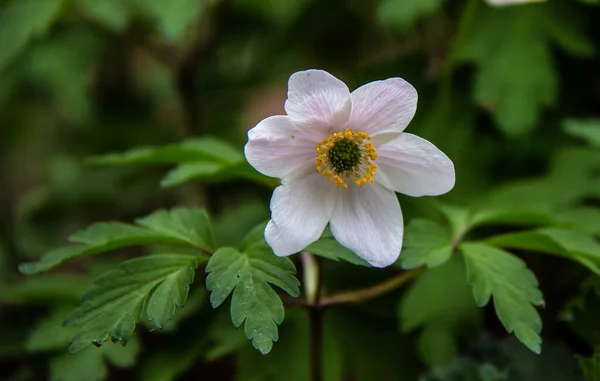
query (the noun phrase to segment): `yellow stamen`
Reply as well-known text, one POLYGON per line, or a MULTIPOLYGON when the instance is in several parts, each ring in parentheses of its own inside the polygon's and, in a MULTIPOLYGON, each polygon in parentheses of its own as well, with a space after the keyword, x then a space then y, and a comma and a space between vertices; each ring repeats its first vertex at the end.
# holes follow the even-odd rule
POLYGON ((348 188, 347 180, 352 180, 356 186, 360 186, 374 182, 374 174, 378 166, 374 162, 378 156, 375 148, 372 144, 368 142, 371 138, 366 132, 355 132, 345 128, 344 132, 336 132, 330 135, 324 140, 318 142, 316 148, 317 157, 315 159, 317 171, 327 178, 329 182, 334 183, 336 187, 348 188))

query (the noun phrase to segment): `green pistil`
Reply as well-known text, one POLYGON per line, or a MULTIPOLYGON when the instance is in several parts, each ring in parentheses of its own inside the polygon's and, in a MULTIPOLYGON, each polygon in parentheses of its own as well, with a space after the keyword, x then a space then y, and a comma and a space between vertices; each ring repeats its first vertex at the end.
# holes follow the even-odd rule
POLYGON ((352 170, 359 164, 362 157, 361 151, 356 143, 347 138, 343 138, 335 142, 333 147, 328 150, 328 159, 331 166, 339 173, 352 170))

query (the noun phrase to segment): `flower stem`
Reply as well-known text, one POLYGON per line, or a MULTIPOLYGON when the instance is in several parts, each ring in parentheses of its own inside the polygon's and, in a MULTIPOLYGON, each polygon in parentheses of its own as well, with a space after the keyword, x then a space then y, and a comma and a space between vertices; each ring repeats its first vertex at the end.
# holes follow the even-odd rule
POLYGON ((322 381, 322 349, 323 341, 322 337, 323 323, 323 311, 320 307, 321 283, 321 273, 318 259, 310 253, 306 252, 302 252, 301 257, 303 265, 304 277, 304 283, 306 298, 306 304, 308 308, 309 318, 310 340, 310 365, 311 381, 322 381))
POLYGON ((322 333, 323 327, 323 310, 317 306, 315 306, 309 309, 310 346, 311 354, 310 352, 311 378, 312 381, 322 381, 322 353, 323 337, 322 333))
POLYGON ((322 298, 319 303, 319 307, 325 307, 333 305, 351 303, 365 301, 372 299, 389 292, 399 287, 420 274, 425 270, 424 266, 405 271, 381 283, 371 287, 337 294, 322 298))

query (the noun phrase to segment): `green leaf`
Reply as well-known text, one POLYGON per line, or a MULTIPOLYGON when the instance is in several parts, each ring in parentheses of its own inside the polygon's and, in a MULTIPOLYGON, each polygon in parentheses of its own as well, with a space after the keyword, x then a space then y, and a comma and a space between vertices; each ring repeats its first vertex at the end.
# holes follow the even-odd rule
POLYGON ((88 348, 76 354, 65 354, 51 359, 50 364, 50 381, 102 381, 106 379, 108 375, 108 371, 99 348, 88 348))
POLYGON ((591 358, 578 357, 578 362, 581 369, 584 375, 585 381, 600 381, 600 355, 598 349, 593 357, 589 357, 591 358))
POLYGON ((67 348, 74 333, 73 327, 63 327, 62 324, 65 317, 71 309, 70 307, 62 307, 54 310, 48 315, 43 317, 32 329, 26 343, 26 347, 29 352, 50 351, 67 348))
POLYGON ((90 281, 83 276, 70 274, 44 274, 44 275, 32 278, 26 278, 16 282, 4 283, 0 282, 0 300, 13 304, 66 304, 77 303, 80 299, 86 287, 90 286, 90 281))
POLYGON ((561 256, 577 262, 583 265, 595 273, 600 275, 600 244, 591 236, 585 233, 573 230, 553 228, 545 228, 531 231, 511 233, 503 235, 492 237, 485 242, 496 247, 536 251, 561 256))
POLYGON ((453 252, 452 243, 452 238, 448 230, 434 221, 423 219, 414 219, 408 225, 405 230, 403 249, 400 258, 403 269, 410 269, 425 265, 431 268, 442 264, 449 260, 453 252))
POLYGON ((553 223, 556 221, 551 212, 533 209, 529 210, 524 208, 517 207, 513 209, 509 208, 495 208, 483 208, 474 213, 471 220, 471 226, 499 225, 522 226, 535 226, 548 225, 553 223))
POLYGON ((108 154, 89 158, 88 162, 92 164, 107 165, 160 164, 175 164, 179 165, 167 173, 160 183, 162 187, 173 187, 194 180, 200 180, 223 181, 237 178, 246 179, 264 184, 272 188, 279 184, 279 180, 267 177, 259 173, 245 161, 243 155, 235 148, 228 143, 214 138, 196 138, 186 140, 180 143, 159 147, 142 147, 123 153, 108 154))
MULTIPOLYGON (((261 224, 263 233, 266 225, 262 222, 269 219, 270 214, 267 206, 263 202, 255 201, 247 201, 243 204, 239 205, 231 205, 228 210, 221 214, 213 224, 215 239, 217 247, 228 246, 237 246, 241 244, 247 232, 253 229, 259 224, 261 224)), ((258 238, 253 241, 261 240, 261 235, 257 230, 258 238)))
POLYGON ((164 254, 138 258, 124 262, 116 269, 97 279, 93 287, 84 294, 82 304, 67 317, 65 324, 78 326, 69 349, 72 354, 91 344, 101 345, 109 339, 114 342, 119 342, 123 345, 127 344, 134 332, 136 325, 145 313, 149 320, 153 320, 159 329, 172 316, 176 307, 184 304, 197 264, 197 257, 188 255, 164 254))
POLYGON ((162 351, 152 353, 141 369, 139 379, 142 381, 177 381, 188 370, 194 366, 202 357, 205 346, 204 342, 200 342, 183 351, 181 350, 174 351, 171 347, 162 351))
POLYGON ((181 142, 160 147, 144 147, 138 148, 122 153, 115 153, 92 157, 88 159, 89 164, 104 165, 122 165, 145 164, 180 164, 198 161, 201 162, 215 162, 225 164, 234 164, 244 161, 243 155, 228 143, 218 139, 212 138, 196 138, 186 140, 181 142))
POLYGON ((593 45, 581 32, 573 32, 583 42, 573 43, 573 38, 562 33, 566 30, 580 30, 582 23, 572 22, 573 14, 563 10, 555 11, 552 7, 537 5, 527 5, 518 7, 508 7, 501 9, 493 9, 481 6, 459 54, 459 58, 477 65, 474 94, 476 101, 491 111, 501 129, 508 135, 518 135, 526 133, 536 126, 543 109, 555 104, 557 95, 557 75, 551 51, 553 41, 577 56, 588 52, 593 45), (568 28, 561 27, 562 23, 569 24, 568 28), (506 25, 512 25, 507 30, 506 25))
POLYGON ((135 220, 136 224, 143 226, 155 232, 161 233, 166 236, 175 238, 187 243, 192 246, 209 251, 213 251, 214 245, 211 226, 209 218, 205 210, 194 208, 175 208, 169 211, 161 210, 146 217, 135 220))
POLYGON ((85 15, 115 32, 122 32, 128 24, 132 11, 127 0, 79 0, 78 4, 85 15))
POLYGON ((420 335, 418 341, 418 347, 421 358, 431 367, 441 366, 452 362, 456 357, 458 353, 458 349, 454 333, 447 326, 439 325, 428 325, 420 335))
POLYGON ((182 164, 169 171, 161 181, 161 187, 170 187, 177 186, 195 179, 209 178, 217 174, 226 167, 224 164, 217 162, 194 162, 190 163, 182 164))
POLYGON ((209 334, 211 345, 204 355, 207 360, 211 362, 234 353, 247 346, 247 339, 242 331, 232 326, 229 314, 219 314, 209 329, 209 334))
POLYGON ((588 207, 579 207, 563 212, 557 213, 556 218, 560 223, 566 225, 569 229, 574 230, 591 235, 600 236, 600 208, 588 207))
POLYGON ((503 357, 509 361, 510 367, 510 380, 521 380, 560 381, 583 381, 581 372, 578 368, 575 357, 567 348, 551 343, 544 344, 544 351, 541 355, 537 355, 529 351, 521 345, 515 340, 508 339, 501 343, 500 347, 503 357))
POLYGON ((581 138, 588 142, 591 145, 598 147, 600 147, 600 120, 581 120, 569 119, 564 122, 563 128, 566 133, 575 137, 581 138))
POLYGON ((231 165, 226 165, 219 162, 193 162, 182 164, 167 173, 161 181, 161 186, 166 187, 170 187, 177 186, 190 181, 197 180, 224 181, 237 178, 249 180, 264 184, 270 187, 276 187, 281 182, 277 179, 270 178, 263 175, 258 172, 245 161, 231 165))
POLYGON ((234 2, 236 9, 239 9, 266 19, 271 23, 277 25, 287 25, 295 20, 300 13, 310 4, 310 0, 289 0, 284 3, 277 0, 235 0, 234 2))
POLYGON ((398 307, 398 315, 402 331, 407 332, 423 327, 418 340, 419 353, 424 361, 431 366, 441 365, 453 360, 457 352, 457 346, 455 332, 458 328, 465 326, 473 326, 479 320, 479 311, 473 302, 470 289, 464 281, 465 277, 465 266, 460 256, 455 256, 447 262, 435 268, 428 270, 416 279, 409 290, 405 294, 398 307))
POLYGON ((538 211, 553 217, 556 211, 564 211, 575 203, 593 194, 592 189, 600 163, 600 151, 594 148, 578 148, 568 147, 560 150, 554 155, 549 173, 543 177, 510 183, 494 189, 481 208, 485 215, 485 210, 494 210, 507 212, 514 211, 538 211))
POLYGON ((181 38, 184 34, 192 25, 199 15, 204 3, 196 0, 172 0, 165 2, 158 0, 129 0, 133 3, 144 13, 157 22, 160 30, 167 40, 172 41, 181 38))
POLYGON ((335 261, 343 260, 352 264, 367 267, 372 267, 369 263, 356 255, 355 253, 338 243, 331 234, 331 233, 328 227, 319 240, 308 246, 305 250, 316 255, 335 261))
POLYGON ((429 374, 419 380, 422 381, 504 381, 508 379, 508 375, 501 372, 493 365, 488 363, 479 364, 470 359, 460 358, 450 364, 436 368, 429 374))
POLYGON ((419 327, 430 325, 441 325, 452 328, 464 324, 472 324, 477 321, 479 312, 472 302, 471 290, 464 281, 466 275, 465 266, 460 256, 456 256, 448 262, 438 267, 428 270, 418 277, 403 297, 398 307, 398 315, 402 330, 407 333, 419 327))
POLYGON ((19 265, 19 270, 25 274, 34 274, 46 271, 69 260, 130 246, 163 244, 186 245, 200 250, 211 251, 214 246, 210 222, 207 214, 203 209, 189 208, 175 208, 169 211, 160 210, 136 221, 137 226, 115 222, 94 224, 87 228, 72 235, 69 239, 81 245, 63 247, 45 253, 38 262, 27 263, 19 265))
POLYGON ((534 274, 528 269, 523 261, 509 253, 484 244, 472 243, 466 243, 461 245, 467 267, 467 281, 473 288, 473 294, 477 305, 482 307, 488 304, 489 300, 493 296, 496 313, 507 331, 515 334, 518 339, 532 351, 539 354, 541 350, 541 339, 539 335, 542 328, 542 322, 540 316, 532 305, 540 306, 544 305, 542 294, 538 288, 538 283, 534 274))
MULTIPOLYGON (((283 378, 287 381, 310 381, 310 369, 307 365, 309 361, 309 334, 308 313, 293 311, 286 319, 282 326, 280 340, 268 357, 261 355, 247 346, 238 352, 237 360, 238 376, 237 381, 260 381, 275 380, 283 378)), ((323 369, 329 368, 329 364, 324 362, 323 369)))
POLYGON ((401 1, 395 0, 381 0, 378 5, 377 10, 377 14, 378 18, 382 24, 392 26, 400 30, 405 30, 420 18, 433 14, 439 9, 440 9, 444 0, 405 0, 401 1))
POLYGON ((231 303, 231 316, 234 326, 238 327, 244 322, 246 336, 251 339, 254 347, 264 354, 270 353, 273 342, 278 340, 277 326, 284 320, 284 307, 279 297, 268 283, 278 286, 290 295, 299 296, 299 281, 293 276, 296 272, 294 265, 289 259, 275 256, 265 243, 260 243, 248 248, 243 252, 230 248, 219 248, 210 259, 206 268, 208 275, 206 279, 206 285, 211 294, 210 298, 213 308, 219 307, 233 291, 233 297, 231 303))
POLYGON ((79 123, 85 123, 90 121, 94 111, 90 88, 90 78, 92 78, 102 52, 103 42, 99 36, 88 30, 75 29, 58 34, 40 44, 36 44, 34 48, 26 55, 26 61, 24 67, 30 79, 49 92, 52 97, 52 104, 60 114, 64 115, 74 122, 79 123))
POLYGON ((13 0, 6 1, 0 5, 0 24, 2 28, 0 32, 0 68, 0 72, 20 53, 22 52, 30 41, 46 33, 47 30, 57 15, 63 2, 62 0, 13 0))
POLYGON ((140 350, 140 346, 137 340, 133 340, 126 348, 116 345, 111 344, 98 348, 89 347, 75 354, 66 354, 54 357, 50 359, 50 381, 101 381, 106 379, 108 375, 107 361, 120 368, 130 368, 135 364, 135 360, 140 350))

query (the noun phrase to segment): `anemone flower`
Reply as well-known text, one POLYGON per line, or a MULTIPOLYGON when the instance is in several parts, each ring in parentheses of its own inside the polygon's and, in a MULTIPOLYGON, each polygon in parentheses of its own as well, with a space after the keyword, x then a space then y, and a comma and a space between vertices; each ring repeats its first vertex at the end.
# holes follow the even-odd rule
POLYGON ((403 219, 401 209, 395 192, 417 197, 445 194, 454 187, 455 173, 452 161, 433 144, 415 135, 403 132, 416 112, 418 95, 413 86, 401 78, 393 78, 369 83, 351 92, 343 82, 323 70, 308 70, 295 73, 288 80, 288 99, 284 102, 287 115, 267 117, 248 132, 249 140, 245 147, 246 158, 252 166, 265 175, 282 179, 281 185, 276 188, 271 199, 271 219, 265 230, 265 239, 277 256, 287 256, 298 252, 318 240, 328 223, 336 240, 375 267, 385 267, 395 262, 401 251, 403 232, 403 219))

